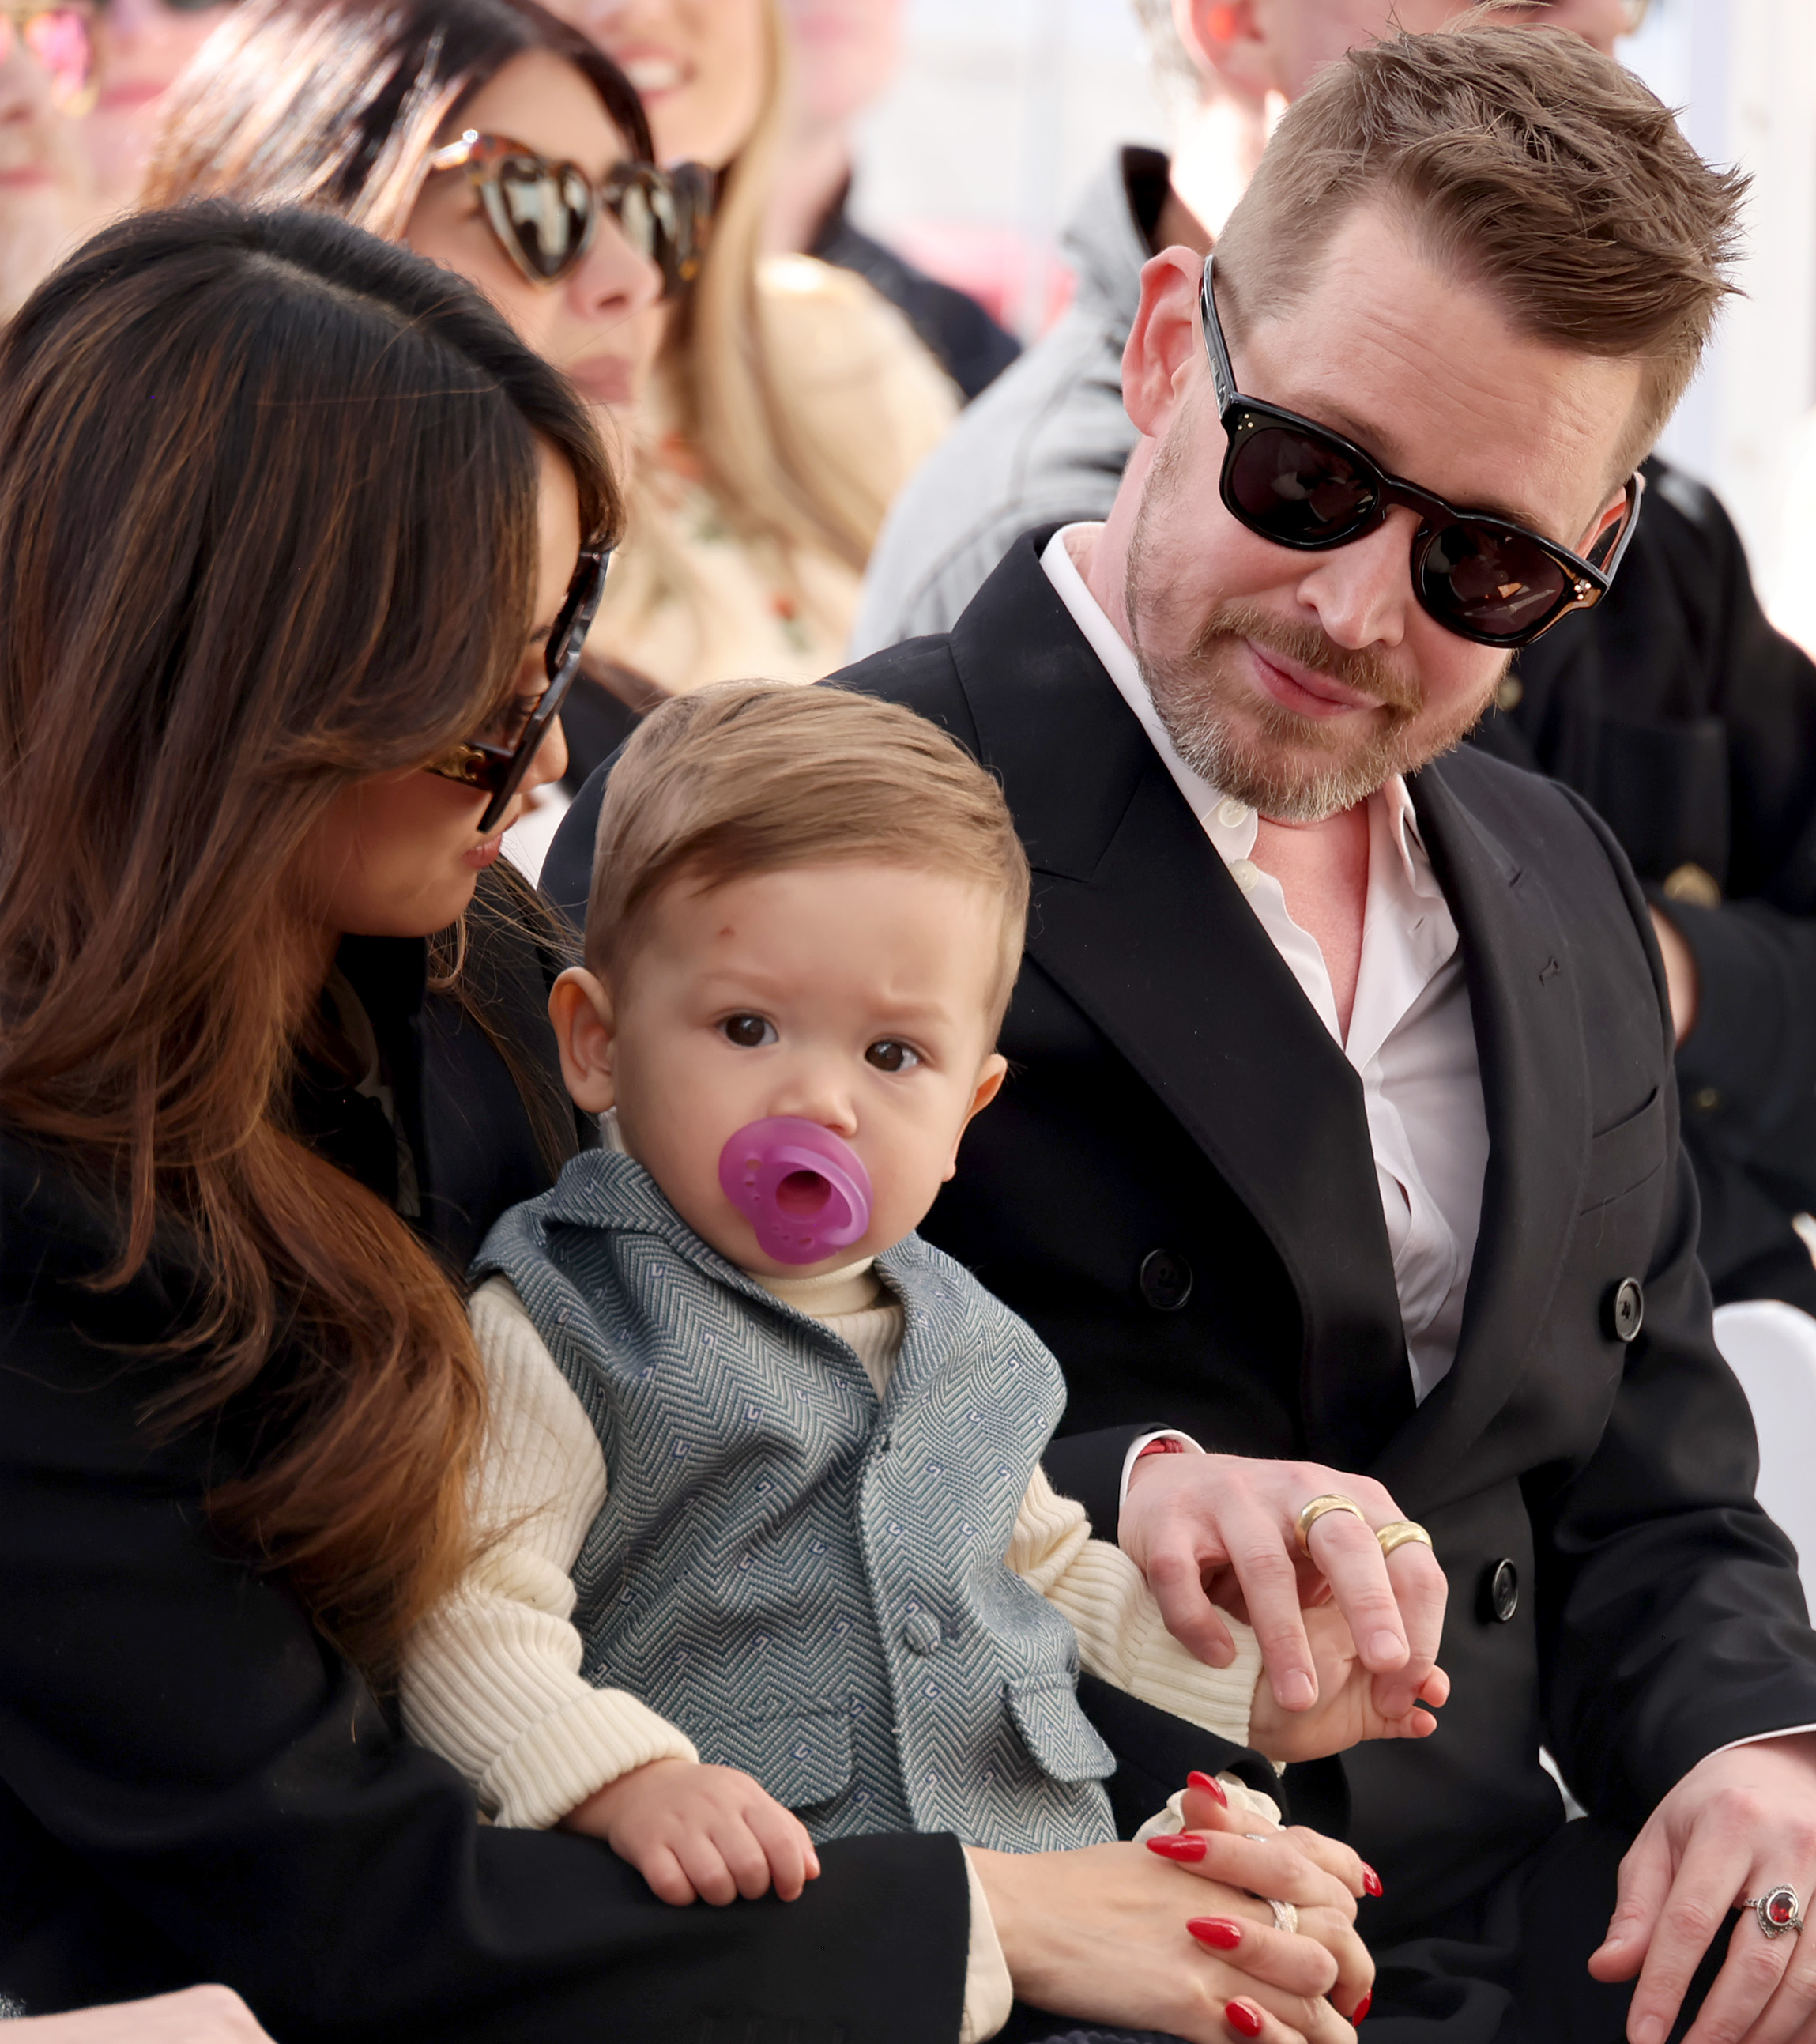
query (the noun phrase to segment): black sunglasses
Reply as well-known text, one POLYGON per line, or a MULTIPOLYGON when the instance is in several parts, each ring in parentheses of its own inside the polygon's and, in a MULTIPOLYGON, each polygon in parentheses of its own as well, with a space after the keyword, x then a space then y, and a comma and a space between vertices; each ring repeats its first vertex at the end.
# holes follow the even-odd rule
POLYGON ((1244 528, 1273 544, 1299 551, 1326 551, 1350 544, 1379 527, 1392 508, 1415 509, 1421 520, 1411 544, 1411 578, 1420 605, 1446 630, 1475 643, 1505 650, 1528 646, 1569 612, 1593 607, 1606 594, 1636 528, 1645 478, 1636 471, 1626 484, 1625 512, 1584 559, 1537 532, 1491 513, 1459 510, 1434 494, 1386 472, 1357 445, 1315 421, 1239 393, 1213 298, 1214 258, 1206 257, 1200 286, 1203 325, 1227 445, 1219 482, 1222 501, 1244 528))
POLYGON ((526 717, 509 717, 500 744, 497 726, 487 739, 470 740, 428 766, 429 772, 488 793, 491 798, 476 828, 482 836, 494 828, 520 786, 579 672, 585 642, 602 597, 611 549, 589 549, 582 553, 577 571, 549 636, 543 657, 547 685, 526 717))
POLYGON ((610 213, 635 250, 662 269, 665 296, 674 297, 697 275, 713 209, 716 182, 712 173, 695 163, 667 168, 628 160, 616 165, 597 184, 577 163, 553 161, 513 140, 469 130, 429 158, 431 173, 464 169, 478 191, 492 234, 527 280, 535 283, 555 284, 577 268, 593 242, 601 211, 610 213))

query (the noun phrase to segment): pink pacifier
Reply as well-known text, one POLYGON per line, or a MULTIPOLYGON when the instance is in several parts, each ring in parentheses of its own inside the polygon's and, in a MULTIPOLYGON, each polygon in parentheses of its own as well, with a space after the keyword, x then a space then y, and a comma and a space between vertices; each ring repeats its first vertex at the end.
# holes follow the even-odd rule
POLYGON ((873 1189, 863 1162, 843 1140, 821 1125, 794 1116, 774 1116, 751 1123, 734 1134, 724 1147, 718 1167, 720 1185, 734 1205, 751 1221, 764 1253, 786 1263, 809 1264, 861 1239, 870 1225, 873 1189))

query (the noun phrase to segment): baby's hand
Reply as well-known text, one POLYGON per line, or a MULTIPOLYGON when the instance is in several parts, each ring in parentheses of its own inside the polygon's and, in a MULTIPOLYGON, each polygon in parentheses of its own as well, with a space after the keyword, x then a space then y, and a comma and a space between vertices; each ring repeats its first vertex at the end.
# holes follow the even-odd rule
MULTIPOLYGON (((1302 1712, 1288 1712, 1279 1705, 1265 1673, 1257 1686, 1250 1719, 1250 1743, 1269 1758, 1283 1762, 1305 1761, 1338 1753, 1368 1739, 1428 1737, 1437 1727, 1436 1719, 1416 1705, 1400 1719, 1384 1718, 1373 1703, 1373 1678, 1361 1663, 1346 1623, 1334 1603, 1305 1609, 1302 1613, 1316 1669, 1319 1696, 1311 1708, 1302 1712)), ((1441 1669, 1434 1669, 1419 1692, 1422 1702, 1440 1708, 1449 1696, 1449 1681, 1441 1669)))
POLYGON ((738 1769, 673 1758, 651 1762, 609 1784, 560 1820, 562 1827, 604 1839, 619 1856, 637 1866, 659 1899, 681 1906, 702 1899, 717 1906, 762 1896, 773 1885, 779 1899, 793 1901, 821 1870, 812 1840, 800 1821, 748 1776, 738 1769))

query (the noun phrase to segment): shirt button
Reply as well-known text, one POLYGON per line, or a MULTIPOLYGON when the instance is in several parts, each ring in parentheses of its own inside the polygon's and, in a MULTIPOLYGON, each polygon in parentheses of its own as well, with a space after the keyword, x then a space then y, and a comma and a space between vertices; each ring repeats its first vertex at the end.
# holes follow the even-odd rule
POLYGON ((1249 821, 1252 813, 1249 805, 1234 797, 1225 797, 1219 804, 1216 811, 1216 820, 1221 825, 1231 829, 1240 828, 1249 821))
POLYGON ((1248 859, 1238 859, 1230 863, 1227 870, 1241 891, 1246 894, 1252 891, 1260 878, 1260 869, 1248 859))

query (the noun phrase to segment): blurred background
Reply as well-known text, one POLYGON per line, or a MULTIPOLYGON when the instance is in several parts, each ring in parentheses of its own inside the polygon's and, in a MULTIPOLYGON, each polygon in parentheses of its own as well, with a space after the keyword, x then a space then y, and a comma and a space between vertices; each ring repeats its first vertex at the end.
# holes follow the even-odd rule
MULTIPOLYGON (((1166 143, 1167 119, 1130 0, 902 0, 903 61, 892 89, 862 120, 851 212, 854 220, 933 273, 971 292, 1024 340, 1039 334, 1065 305, 1069 286, 1057 239, 1081 188, 1118 142, 1166 143)), ((1675 108, 1692 143, 1705 156, 1739 163, 1755 175, 1742 299, 1731 303, 1709 363, 1671 427, 1663 451, 1718 490, 1745 537, 1757 582, 1777 622, 1807 646, 1816 647, 1816 0, 1654 0, 1640 32, 1622 44, 1622 56, 1675 108)))

